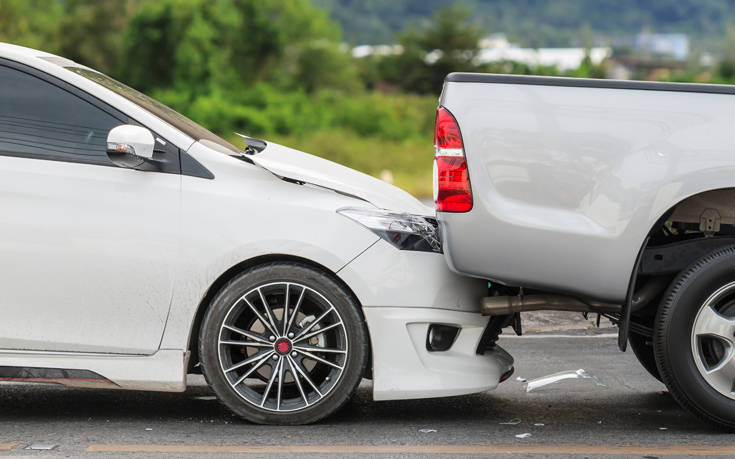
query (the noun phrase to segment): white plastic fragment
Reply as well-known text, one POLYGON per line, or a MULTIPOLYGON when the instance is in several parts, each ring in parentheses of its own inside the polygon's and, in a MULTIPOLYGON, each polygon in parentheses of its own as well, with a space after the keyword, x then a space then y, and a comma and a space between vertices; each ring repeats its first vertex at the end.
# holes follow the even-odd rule
POLYGON ((153 429, 149 427, 144 429, 147 431, 152 431, 153 429))
POLYGON ((534 426, 539 426, 537 427, 545 426, 545 424, 543 423, 535 423, 534 426))
POLYGON ((531 437, 533 435, 530 433, 524 433, 520 434, 516 434, 515 437, 521 439, 523 439, 531 437))
POLYGON ((666 427, 659 427, 659 430, 664 431, 669 429, 666 427))
POLYGON ((438 431, 435 429, 431 429, 425 428, 423 429, 419 429, 419 432, 422 433, 434 433, 438 431))
POLYGON ((205 400, 207 401, 212 400, 216 400, 216 396, 195 396, 194 399, 199 400, 205 400))
POLYGON ((515 418, 508 421, 499 422, 500 425, 517 425, 521 423, 521 420, 516 418, 515 418))
POLYGON ((527 378, 526 378, 519 376, 516 379, 516 381, 523 383, 527 382, 527 378))
POLYGON ((56 448, 57 446, 56 444, 46 443, 35 443, 30 445, 25 448, 27 450, 52 450, 56 448))
POLYGON ((598 377, 591 374, 582 368, 575 371, 568 371, 560 372, 545 376, 529 380, 526 386, 526 392, 530 392, 539 388, 565 380, 574 379, 590 379, 594 381, 597 386, 607 387, 607 384, 601 381, 598 377))

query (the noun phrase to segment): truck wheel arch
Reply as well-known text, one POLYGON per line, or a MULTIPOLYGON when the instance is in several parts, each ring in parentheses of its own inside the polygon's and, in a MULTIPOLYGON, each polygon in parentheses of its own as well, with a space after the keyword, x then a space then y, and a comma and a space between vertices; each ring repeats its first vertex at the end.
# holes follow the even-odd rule
MULTIPOLYGON (((715 250, 726 246, 733 245, 733 238, 719 237, 725 235, 735 235, 735 187, 706 190, 686 197, 672 206, 659 217, 650 229, 642 243, 629 283, 628 295, 621 315, 618 345, 622 351, 626 350, 631 318, 631 300, 642 276, 642 265, 651 249, 665 241, 661 236, 666 227, 675 226, 694 232, 699 231, 703 237, 714 238, 707 241, 707 249, 715 250)), ((684 251, 684 244, 682 244, 681 259, 678 264, 688 265, 699 257, 684 251)), ((668 250, 675 251, 677 246, 675 241, 668 250)), ((649 306, 658 309, 658 304, 649 306)))

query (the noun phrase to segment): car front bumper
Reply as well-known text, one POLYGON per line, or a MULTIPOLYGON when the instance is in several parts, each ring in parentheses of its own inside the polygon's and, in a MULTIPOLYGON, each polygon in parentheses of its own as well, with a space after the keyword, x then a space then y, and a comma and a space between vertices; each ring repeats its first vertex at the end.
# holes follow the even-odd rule
POLYGON ((480 301, 487 293, 487 281, 455 275, 448 268, 442 254, 399 250, 380 240, 337 273, 354 292, 362 304, 371 339, 373 367, 373 395, 376 400, 423 398, 462 395, 494 389, 502 377, 513 368, 513 359, 506 351, 497 346, 481 355, 476 353, 481 335, 490 318, 480 315, 480 301), (457 327, 459 331, 451 347, 445 351, 428 351, 427 346, 427 334, 432 323, 457 327))

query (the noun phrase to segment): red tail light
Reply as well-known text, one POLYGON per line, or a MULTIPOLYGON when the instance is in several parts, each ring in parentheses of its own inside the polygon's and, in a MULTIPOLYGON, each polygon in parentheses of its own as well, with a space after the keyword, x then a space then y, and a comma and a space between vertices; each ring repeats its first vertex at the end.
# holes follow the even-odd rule
POLYGON ((467 212, 472 209, 473 200, 461 133, 458 125, 452 114, 445 107, 439 107, 436 116, 434 145, 435 149, 434 168, 434 198, 437 211, 448 212, 467 212))

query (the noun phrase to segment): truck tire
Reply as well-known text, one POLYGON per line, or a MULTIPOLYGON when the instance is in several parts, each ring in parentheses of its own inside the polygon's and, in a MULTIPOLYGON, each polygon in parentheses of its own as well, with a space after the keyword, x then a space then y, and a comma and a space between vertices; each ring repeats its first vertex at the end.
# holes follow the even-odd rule
POLYGON ((735 245, 717 250, 693 263, 675 278, 665 294, 657 314, 654 333, 654 352, 658 369, 662 379, 672 395, 682 407, 704 420, 730 430, 735 428, 735 245))
POLYGON ((329 274, 313 267, 291 262, 265 264, 252 268, 235 277, 220 289, 207 310, 200 330, 199 351, 203 374, 220 401, 236 414, 254 423, 292 425, 313 423, 336 412, 350 399, 362 378, 368 361, 369 339, 360 306, 350 293, 329 274))
POLYGON ((629 343, 632 350, 637 359, 648 373, 659 381, 663 382, 657 367, 653 346, 651 338, 632 333, 629 336, 629 343))

